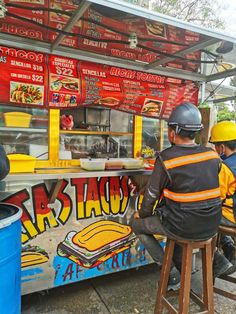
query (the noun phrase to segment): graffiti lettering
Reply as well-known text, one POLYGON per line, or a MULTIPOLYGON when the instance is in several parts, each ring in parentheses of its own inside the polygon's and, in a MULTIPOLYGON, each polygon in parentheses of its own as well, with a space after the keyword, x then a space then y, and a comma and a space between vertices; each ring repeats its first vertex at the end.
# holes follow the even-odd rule
POLYGON ((109 178, 106 177, 102 178, 74 178, 69 181, 63 179, 55 202, 49 205, 50 199, 50 195, 54 189, 54 184, 48 189, 44 182, 33 186, 29 189, 23 189, 7 198, 3 201, 17 205, 24 211, 21 219, 22 223, 22 242, 23 244, 40 234, 51 228, 55 228, 61 225, 65 225, 72 215, 74 203, 76 220, 109 215, 123 215, 128 207, 129 199, 129 194, 128 177, 113 177, 109 178), (70 192, 74 186, 74 193, 70 192), (74 198, 77 201, 73 202, 74 198))
POLYGON ((121 206, 121 213, 124 213, 126 210, 128 205, 129 199, 129 188, 128 181, 127 177, 122 177, 121 180, 121 188, 120 190, 122 194, 123 192, 123 196, 120 198, 122 199, 121 206))
MULTIPOLYGON (((132 265, 133 267, 140 266, 140 262, 143 265, 149 263, 146 259, 145 253, 145 249, 143 247, 139 249, 138 253, 134 255, 131 252, 131 248, 127 247, 126 249, 118 253, 114 252, 113 256, 104 262, 91 269, 90 269, 92 277, 101 276, 99 275, 105 274, 116 271, 119 271, 123 269, 126 269, 132 265)), ((57 257, 57 262, 55 266, 56 272, 55 281, 57 286, 59 285, 83 279, 88 278, 86 274, 86 270, 78 264, 70 262, 66 259, 64 259, 57 257)))
POLYGON ((42 233, 46 230, 46 226, 47 224, 49 228, 58 227, 59 224, 56 220, 55 214, 53 210, 48 207, 49 199, 49 194, 44 184, 38 184, 40 185, 33 186, 32 189, 33 207, 35 212, 36 224, 41 234, 42 233))
POLYGON ((80 278, 79 277, 79 273, 83 272, 82 271, 81 267, 79 266, 81 265, 76 264, 76 279, 80 278))
POLYGON ((58 220, 60 223, 60 224, 64 225, 68 220, 71 214, 72 210, 72 201, 70 197, 65 191, 65 190, 68 185, 68 181, 64 180, 63 180, 59 191, 57 197, 57 198, 61 205, 61 209, 59 213, 58 220))
POLYGON ((85 204, 85 216, 87 217, 91 217, 93 212, 95 217, 102 216, 102 212, 100 203, 99 198, 97 181, 96 178, 90 178, 88 183, 87 190, 87 198, 86 196, 87 201, 85 204))
POLYGON ((73 269, 73 267, 74 263, 69 263, 67 267, 64 276, 63 274, 63 279, 64 283, 67 279, 68 276, 70 281, 71 279, 72 281, 72 276, 74 272, 73 269))
POLYGON ((124 265, 132 264, 130 263, 131 255, 130 248, 126 250, 121 252, 122 256, 122 261, 121 259, 122 267, 126 266, 124 265))
POLYGON ((100 179, 100 196, 101 206, 103 210, 103 212, 107 215, 109 215, 110 212, 109 199, 107 196, 106 191, 107 191, 109 178, 105 177, 104 177, 100 179))
POLYGON ((118 257, 117 253, 116 255, 115 253, 112 257, 112 269, 119 268, 118 257))
POLYGON ((129 199, 128 177, 114 177, 110 178, 103 178, 99 179, 95 178, 81 179, 79 178, 71 179, 71 185, 76 187, 76 209, 77 219, 83 219, 92 217, 93 214, 95 218, 96 217, 113 214, 114 215, 123 214, 127 208, 129 199))

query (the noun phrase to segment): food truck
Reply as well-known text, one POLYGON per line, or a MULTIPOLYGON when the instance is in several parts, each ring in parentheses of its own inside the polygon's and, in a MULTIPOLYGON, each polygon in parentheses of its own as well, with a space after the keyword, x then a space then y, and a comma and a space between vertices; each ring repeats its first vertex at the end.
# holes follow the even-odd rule
POLYGON ((199 105, 199 90, 208 82, 236 75, 235 65, 226 69, 221 66, 229 53, 236 49, 236 39, 229 36, 149 11, 122 1, 82 0, 8 0, 0 2, 0 138, 10 160, 10 173, 0 185, 0 201, 14 204, 22 208, 22 293, 25 294, 75 282, 98 276, 150 264, 152 260, 141 244, 136 239, 129 225, 129 220, 134 210, 140 207, 144 188, 152 171, 156 152, 168 146, 166 122, 173 108, 185 100, 199 105))

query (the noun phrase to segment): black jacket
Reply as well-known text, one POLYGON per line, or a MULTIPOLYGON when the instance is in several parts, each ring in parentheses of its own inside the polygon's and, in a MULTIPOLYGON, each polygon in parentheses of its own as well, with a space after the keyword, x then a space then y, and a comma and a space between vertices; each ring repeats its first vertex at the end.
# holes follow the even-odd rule
POLYGON ((2 145, 0 145, 0 180, 4 179, 7 175, 8 174, 10 169, 9 162, 8 158, 7 157, 4 149, 2 145))
POLYGON ((143 218, 152 215, 154 206, 158 199, 157 212, 161 219, 163 226, 173 234, 177 236, 189 239, 206 239, 212 236, 216 233, 221 217, 221 205, 219 184, 218 173, 220 169, 221 162, 217 154, 209 148, 197 145, 187 146, 176 145, 162 151, 156 160, 154 169, 144 196, 140 212, 140 217, 143 218))

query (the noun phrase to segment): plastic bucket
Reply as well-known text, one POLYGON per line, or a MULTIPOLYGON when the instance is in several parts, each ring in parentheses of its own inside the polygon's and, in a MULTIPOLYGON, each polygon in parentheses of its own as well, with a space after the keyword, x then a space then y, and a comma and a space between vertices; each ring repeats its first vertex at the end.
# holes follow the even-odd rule
POLYGON ((19 314, 21 311, 21 225, 20 218, 22 214, 22 210, 16 206, 11 204, 4 203, 0 203, 0 314, 19 314))

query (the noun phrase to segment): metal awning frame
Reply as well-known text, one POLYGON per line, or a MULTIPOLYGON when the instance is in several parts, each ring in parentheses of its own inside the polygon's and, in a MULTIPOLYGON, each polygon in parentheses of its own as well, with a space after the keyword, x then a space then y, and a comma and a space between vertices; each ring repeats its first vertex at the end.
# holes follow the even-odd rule
POLYGON ((196 25, 168 16, 155 12, 140 7, 123 1, 113 0, 82 0, 78 8, 71 17, 63 29, 65 31, 70 31, 83 15, 86 10, 93 4, 104 6, 104 7, 117 10, 150 20, 155 21, 194 32, 207 36, 205 40, 175 53, 172 57, 164 57, 157 61, 150 63, 129 60, 103 55, 63 46, 60 45, 65 35, 61 33, 58 34, 53 43, 49 43, 37 41, 30 39, 8 34, 0 33, 0 44, 16 48, 27 49, 49 54, 53 54, 77 59, 87 61, 114 66, 118 66, 130 69, 166 76, 198 82, 208 82, 231 76, 236 75, 236 69, 227 70, 216 74, 206 75, 203 73, 193 73, 189 71, 162 66, 163 64, 186 54, 201 50, 222 41, 228 41, 236 44, 236 38, 227 35, 222 32, 212 30, 196 25))
POLYGON ((145 67, 145 63, 112 57, 98 54, 82 50, 61 46, 57 47, 52 52, 52 45, 44 42, 32 40, 27 38, 20 37, 13 35, 0 34, 0 41, 2 45, 4 45, 15 48, 20 48, 43 53, 50 54, 72 58, 83 61, 87 61, 114 66, 118 66, 133 70, 141 71, 149 73, 177 78, 182 79, 196 81, 200 82, 205 81, 205 76, 201 74, 196 73, 192 73, 187 71, 159 66, 152 69, 147 70, 145 67))
POLYGON ((215 104, 220 103, 226 101, 236 101, 236 94, 235 96, 227 97, 220 98, 212 100, 213 103, 215 104))
MULTIPOLYGON (((73 27, 79 20, 83 15, 85 11, 89 8, 91 4, 90 2, 86 0, 82 0, 82 1, 79 8, 76 10, 75 11, 74 15, 71 17, 63 29, 63 31, 69 32, 73 27)), ((53 52, 58 46, 61 42, 65 36, 61 33, 60 33, 55 40, 51 45, 51 51, 53 52)))

